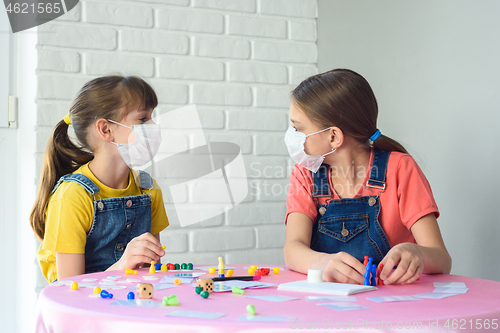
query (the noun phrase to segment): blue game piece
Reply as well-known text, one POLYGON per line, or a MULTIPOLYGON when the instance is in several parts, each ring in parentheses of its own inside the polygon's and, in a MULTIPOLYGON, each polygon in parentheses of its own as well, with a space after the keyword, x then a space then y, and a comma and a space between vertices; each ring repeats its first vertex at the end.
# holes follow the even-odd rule
POLYGON ((367 286, 370 286, 370 276, 372 268, 372 263, 373 259, 370 257, 366 266, 365 272, 363 278, 364 276, 364 282, 363 284, 367 286))
POLYGON ((376 283, 376 270, 377 268, 375 264, 372 264, 371 271, 371 284, 369 285, 374 286, 378 285, 376 283))
POLYGON ((102 290, 100 294, 101 297, 104 298, 111 298, 109 299, 113 298, 113 294, 108 293, 106 290, 102 290))
POLYGON ((127 299, 131 300, 135 299, 135 294, 133 292, 129 292, 127 295, 127 299))
POLYGON ((160 271, 161 269, 162 264, 160 263, 156 264, 154 264, 155 268, 156 271, 160 271))

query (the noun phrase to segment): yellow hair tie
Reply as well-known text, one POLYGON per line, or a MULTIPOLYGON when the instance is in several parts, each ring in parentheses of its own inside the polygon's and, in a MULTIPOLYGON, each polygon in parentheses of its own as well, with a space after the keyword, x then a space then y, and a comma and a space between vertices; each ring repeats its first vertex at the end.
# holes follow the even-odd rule
POLYGON ((70 113, 68 113, 63 119, 66 124, 68 125, 72 124, 71 123, 70 113))

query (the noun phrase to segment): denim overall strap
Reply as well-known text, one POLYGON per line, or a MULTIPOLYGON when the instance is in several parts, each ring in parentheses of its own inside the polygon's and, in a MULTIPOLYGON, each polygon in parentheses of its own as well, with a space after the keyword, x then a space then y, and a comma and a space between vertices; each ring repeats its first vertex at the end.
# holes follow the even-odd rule
MULTIPOLYGON (((378 220, 380 209, 380 201, 377 195, 338 199, 331 199, 326 207, 318 205, 318 217, 314 225, 311 240, 311 249, 320 252, 330 253, 347 252, 362 262, 366 255, 373 258, 374 263, 379 263, 390 249, 390 244, 378 220)), ((370 172, 369 183, 378 190, 385 189, 385 176, 389 152, 375 150, 372 168, 370 172)), ((321 184, 328 183, 328 173, 325 179, 318 173, 323 179, 314 181, 321 184)))
POLYGON ((332 193, 330 189, 328 175, 329 168, 329 164, 322 164, 316 173, 312 172, 313 183, 313 187, 312 194, 313 199, 319 197, 323 197, 327 196, 330 197, 332 193))
POLYGON ((86 191, 92 195, 96 194, 96 193, 100 192, 100 190, 94 182, 89 179, 89 178, 82 174, 68 174, 66 175, 61 177, 53 188, 52 193, 54 193, 63 181, 70 181, 75 182, 84 187, 86 191))
POLYGON ((139 174, 139 176, 140 186, 142 190, 151 189, 153 186, 153 181, 151 176, 146 172, 141 170, 137 170, 139 174))

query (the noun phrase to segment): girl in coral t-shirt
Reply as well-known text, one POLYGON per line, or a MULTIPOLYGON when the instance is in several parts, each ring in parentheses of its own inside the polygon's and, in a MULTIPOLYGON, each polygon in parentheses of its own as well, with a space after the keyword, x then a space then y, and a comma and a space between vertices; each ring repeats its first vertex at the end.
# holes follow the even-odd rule
POLYGON ((381 134, 376 125, 378 111, 376 99, 367 81, 360 75, 350 70, 338 69, 310 77, 293 90, 290 111, 291 126, 286 133, 285 140, 290 154, 296 163, 291 175, 285 222, 287 226, 284 250, 285 262, 290 269, 305 273, 311 268, 323 268, 323 281, 363 284, 365 268, 362 262, 365 256, 373 257, 373 263, 385 265, 379 276, 385 284, 400 284, 414 282, 423 273, 449 273, 451 269, 451 258, 446 249, 436 220, 439 214, 429 183, 415 161, 399 143, 381 134))

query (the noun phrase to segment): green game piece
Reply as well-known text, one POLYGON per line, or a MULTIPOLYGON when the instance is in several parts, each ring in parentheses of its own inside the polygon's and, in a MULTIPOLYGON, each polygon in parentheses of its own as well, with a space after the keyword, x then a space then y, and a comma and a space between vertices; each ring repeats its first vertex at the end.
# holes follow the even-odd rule
POLYGON ((180 268, 180 266, 177 262, 175 265, 175 270, 179 270, 180 268))
POLYGON ((202 293, 200 292, 203 291, 203 287, 201 286, 196 286, 195 289, 196 293, 198 294, 202 293))
POLYGON ((256 313, 254 305, 250 304, 248 305, 247 305, 246 309, 249 314, 253 315, 257 314, 256 313))
POLYGON ((171 295, 167 297, 164 297, 163 300, 163 305, 173 306, 177 306, 179 304, 178 297, 177 299, 176 295, 171 295))
POLYGON ((188 268, 186 269, 193 270, 193 265, 194 264, 191 263, 187 264, 188 268))
POLYGON ((245 292, 245 291, 236 286, 235 286, 233 287, 232 288, 232 292, 236 294, 242 294, 242 296, 245 292))
POLYGON ((206 291, 202 291, 200 292, 200 296, 201 296, 206 299, 207 298, 209 297, 209 293, 206 291))
POLYGON ((182 263, 181 265, 181 269, 185 270, 186 268, 187 270, 187 264, 186 263, 182 263))

